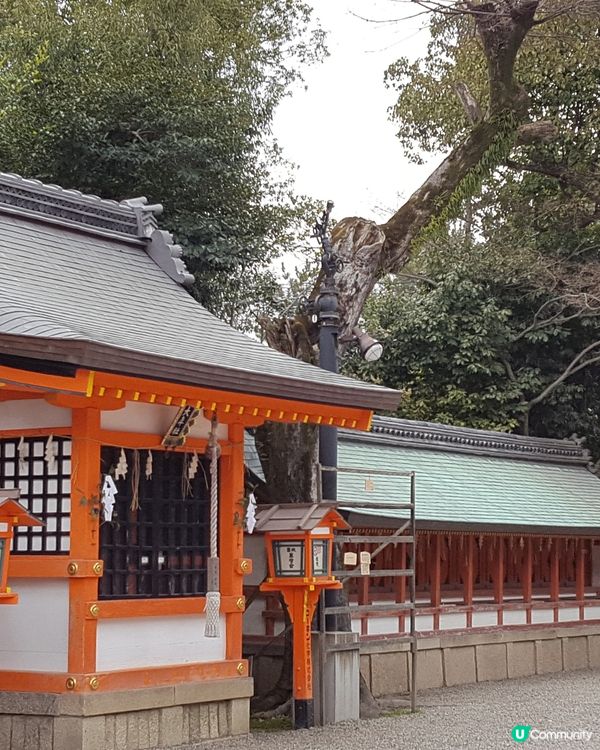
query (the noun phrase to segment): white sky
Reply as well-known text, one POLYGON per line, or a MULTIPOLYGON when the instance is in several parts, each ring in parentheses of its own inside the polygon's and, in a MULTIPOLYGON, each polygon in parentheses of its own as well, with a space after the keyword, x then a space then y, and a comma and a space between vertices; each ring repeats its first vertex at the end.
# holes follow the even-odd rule
POLYGON ((387 109, 395 100, 394 92, 386 89, 383 80, 386 67, 403 54, 414 59, 425 51, 428 39, 424 17, 403 20, 396 23, 371 23, 356 17, 353 13, 371 19, 389 19, 410 16, 418 6, 396 0, 311 0, 317 17, 328 34, 327 45, 330 55, 325 61, 306 70, 304 82, 279 106, 274 123, 274 134, 283 147, 285 156, 297 165, 296 182, 298 191, 324 201, 331 198, 335 203, 334 218, 356 215, 377 220, 386 219, 418 186, 431 170, 431 165, 416 166, 404 157, 395 135, 397 128, 389 119, 387 109))

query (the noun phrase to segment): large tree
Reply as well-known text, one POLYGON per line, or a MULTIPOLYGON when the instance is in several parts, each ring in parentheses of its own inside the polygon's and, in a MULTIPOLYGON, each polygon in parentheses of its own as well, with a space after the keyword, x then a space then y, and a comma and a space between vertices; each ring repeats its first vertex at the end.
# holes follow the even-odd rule
POLYGON ((321 55, 321 37, 310 32, 310 9, 300 0, 73 0, 6 0, 0 11, 0 169, 119 200, 141 194, 165 205, 164 225, 176 233, 196 278, 195 293, 202 302, 230 322, 249 326, 247 309, 260 312, 261 301, 272 297, 276 281, 268 269, 273 258, 297 233, 297 224, 303 217, 302 205, 294 199, 288 179, 275 179, 273 167, 281 162, 280 154, 269 133, 273 112, 303 63, 321 55))
MULTIPOLYGON (((525 41, 515 69, 529 94, 530 113, 549 122, 545 138, 518 145, 482 180, 481 188, 463 197, 464 221, 454 222, 452 233, 439 225, 437 235, 426 238, 412 255, 410 266, 371 297, 366 308, 370 324, 389 337, 387 357, 371 375, 408 390, 400 413, 418 418, 557 436, 569 435, 576 431, 588 437, 590 446, 598 450, 598 394, 596 386, 600 361, 600 153, 598 149, 600 76, 597 19, 578 17, 550 24, 544 35, 525 41)), ((412 158, 448 146, 479 113, 472 95, 466 113, 454 91, 468 91, 482 99, 485 89, 478 51, 460 17, 437 23, 427 58, 413 65, 402 59, 389 70, 387 79, 395 85, 409 79, 414 85, 401 87, 395 114, 403 121, 402 140, 412 158)), ((369 374, 355 361, 352 369, 369 374)))
MULTIPOLYGON (((489 2, 421 2, 416 3, 431 13, 432 40, 425 58, 412 65, 403 59, 390 67, 386 79, 399 90, 398 104, 392 113, 400 128, 402 144, 413 151, 445 151, 448 155, 401 207, 382 225, 365 218, 347 217, 338 222, 332 233, 334 249, 342 264, 335 278, 339 292, 343 335, 347 335, 360 319, 366 300, 380 281, 403 270, 417 250, 445 229, 454 218, 471 215, 473 199, 489 190, 495 180, 516 180, 509 174, 545 175, 553 180, 555 199, 548 201, 542 213, 551 215, 565 190, 572 192, 571 209, 577 206, 577 219, 581 229, 594 224, 600 203, 598 174, 582 172, 580 163, 567 162, 559 145, 582 128, 588 128, 587 148, 596 148, 597 113, 590 123, 572 122, 580 108, 579 95, 589 101, 595 95, 600 42, 597 34, 600 10, 593 0, 574 3, 561 0, 493 0, 489 2), (570 75, 581 90, 556 103, 556 91, 570 75), (567 49, 571 59, 580 57, 581 79, 560 67, 567 49), (549 38, 556 41, 554 48, 546 43, 549 38)), ((299 357, 310 348, 305 344, 315 340, 314 323, 307 317, 272 319, 266 329, 270 345, 299 357)), ((285 456, 288 473, 294 477, 293 495, 297 487, 310 488, 315 481, 297 479, 310 473, 309 454, 297 450, 285 456)), ((586 307, 585 288, 576 280, 560 286, 559 309, 569 316, 572 302, 581 303, 576 314, 586 307)), ((288 428, 269 427, 262 439, 266 446, 282 442, 271 433, 283 430, 297 449, 288 428)), ((276 455, 271 455, 266 474, 281 481, 283 474, 276 455)), ((542 232, 546 242, 552 242, 553 230, 542 232)), ((316 280, 311 296, 318 295, 320 279, 316 280)), ((529 224, 521 228, 531 234, 537 228, 529 224)), ((490 202, 487 217, 499 209, 490 202)), ((544 310, 550 317, 558 308, 544 310)))

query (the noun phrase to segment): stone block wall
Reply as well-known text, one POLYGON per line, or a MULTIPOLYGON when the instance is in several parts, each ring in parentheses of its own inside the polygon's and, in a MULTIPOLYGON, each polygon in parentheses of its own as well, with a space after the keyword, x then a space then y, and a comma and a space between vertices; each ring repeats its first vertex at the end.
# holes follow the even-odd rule
MULTIPOLYGON (((600 625, 513 629, 480 633, 468 633, 420 638, 418 642, 417 665, 417 690, 493 680, 500 680, 554 672, 600 667, 600 625)), ((411 662, 408 644, 388 639, 361 642, 361 671, 375 696, 407 693, 411 671, 411 662)))
POLYGON ((150 750, 168 748, 223 737, 247 734, 249 730, 249 700, 254 691, 251 677, 179 684, 172 686, 92 694, 43 694, 0 692, 0 749, 5 750, 150 750))

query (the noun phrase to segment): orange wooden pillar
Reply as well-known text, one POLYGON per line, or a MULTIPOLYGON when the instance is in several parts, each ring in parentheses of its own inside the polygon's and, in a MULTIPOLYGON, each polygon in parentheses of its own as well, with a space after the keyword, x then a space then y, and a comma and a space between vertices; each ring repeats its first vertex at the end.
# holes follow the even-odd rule
POLYGON ((504 588, 505 566, 504 551, 504 541, 502 537, 496 537, 496 557, 494 563, 494 601, 498 604, 497 617, 497 625, 503 625, 503 610, 504 588))
MULTIPOLYGON (((219 519, 220 535, 219 555, 220 559, 220 587, 222 596, 236 596, 237 611, 226 613, 226 658, 240 660, 242 655, 242 630, 245 605, 243 594, 243 576, 249 569, 249 563, 243 559, 244 512, 244 426, 238 423, 229 425, 228 430, 231 453, 221 458, 220 475, 219 519)), ((246 674, 246 663, 241 663, 239 674, 246 674)))
MULTIPOLYGON (((395 578, 396 602, 403 604, 406 599, 406 592, 407 580, 406 576, 399 576, 395 578)), ((406 543, 402 543, 396 546, 396 555, 395 553, 396 562, 395 567, 402 570, 405 570, 407 566, 407 556, 406 543)), ((400 633, 405 632, 405 627, 406 615, 401 611, 398 621, 398 628, 400 633)))
POLYGON ((560 596, 560 575, 559 540, 555 538, 550 540, 551 544, 550 571, 550 585, 551 593, 550 600, 554 603, 553 612, 553 618, 554 622, 558 622, 558 604, 560 596))
POLYGON ((431 604, 434 609, 433 620, 433 629, 438 631, 440 624, 441 588, 441 544, 442 538, 441 534, 433 534, 433 542, 431 576, 431 604))
POLYGON ((577 539, 576 544, 576 599, 579 604, 579 620, 585 620, 585 608, 583 603, 585 598, 585 556, 586 552, 584 539, 577 539))
POLYGON ((531 537, 527 537, 524 541, 525 546, 522 564, 521 576, 523 596, 523 600, 526 605, 526 623, 531 625, 532 619, 532 611, 531 613, 532 597, 533 567, 533 545, 531 537))
POLYGON ((466 619, 467 627, 471 627, 473 620, 473 598, 475 571, 474 570, 474 537, 470 534, 463 537, 466 547, 463 568, 464 598, 464 603, 467 608, 466 619))
POLYGON ((96 670, 96 632, 97 620, 90 608, 90 603, 98 599, 98 580, 103 568, 99 560, 100 466, 100 445, 98 437, 100 426, 100 412, 96 409, 81 409, 72 410, 71 502, 70 559, 68 571, 71 576, 69 583, 69 624, 68 669, 71 674, 80 675, 92 673, 96 670))

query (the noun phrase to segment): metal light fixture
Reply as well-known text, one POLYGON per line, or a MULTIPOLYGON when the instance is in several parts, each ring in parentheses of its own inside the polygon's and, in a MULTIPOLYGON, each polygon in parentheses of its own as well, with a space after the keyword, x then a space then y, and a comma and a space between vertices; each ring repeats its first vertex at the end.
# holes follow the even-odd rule
POLYGON ((352 332, 357 342, 364 360, 371 363, 377 361, 381 358, 383 351, 383 345, 356 325, 352 330, 352 332))

